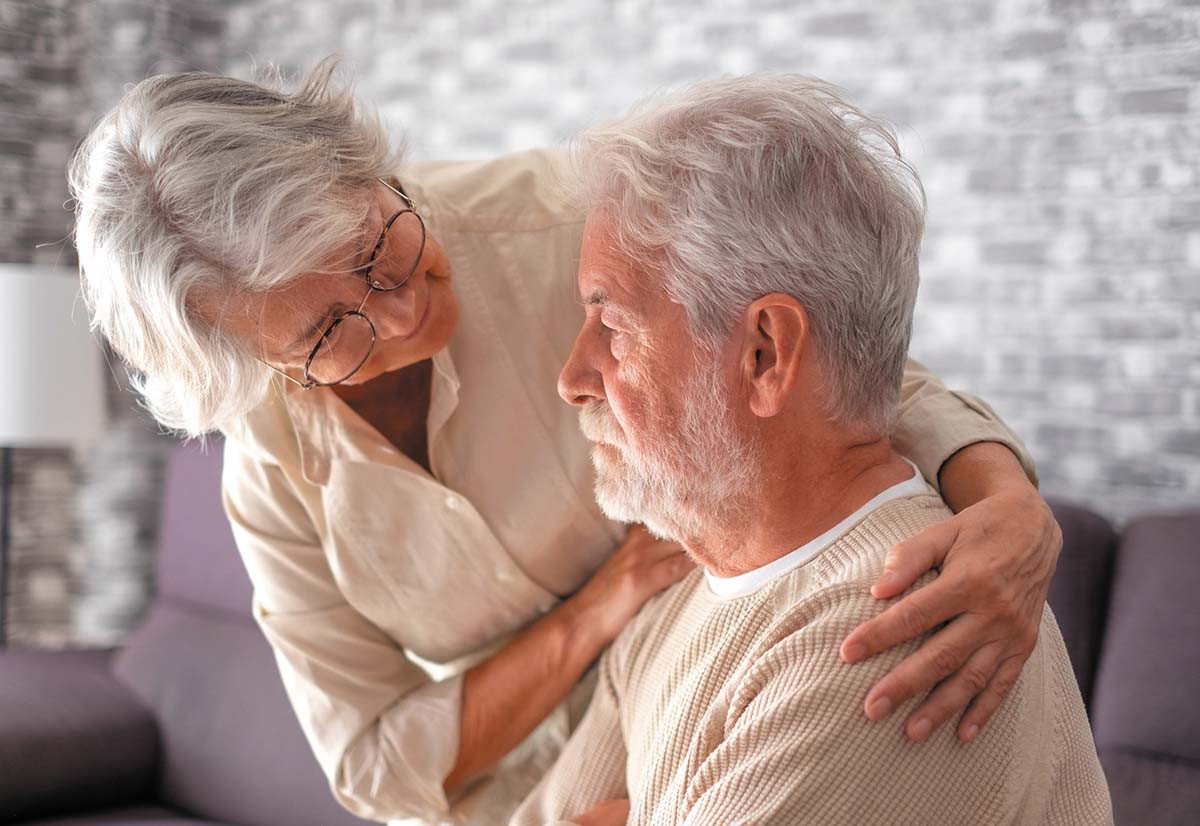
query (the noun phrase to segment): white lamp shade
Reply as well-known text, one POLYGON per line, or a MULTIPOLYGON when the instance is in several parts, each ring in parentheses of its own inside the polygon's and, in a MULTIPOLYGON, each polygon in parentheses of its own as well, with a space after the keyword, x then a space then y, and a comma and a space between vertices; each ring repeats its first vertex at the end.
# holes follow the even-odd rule
POLYGON ((0 446, 17 447, 52 446, 84 447, 104 426, 103 351, 88 329, 87 311, 81 297, 77 270, 64 268, 0 263, 0 446))

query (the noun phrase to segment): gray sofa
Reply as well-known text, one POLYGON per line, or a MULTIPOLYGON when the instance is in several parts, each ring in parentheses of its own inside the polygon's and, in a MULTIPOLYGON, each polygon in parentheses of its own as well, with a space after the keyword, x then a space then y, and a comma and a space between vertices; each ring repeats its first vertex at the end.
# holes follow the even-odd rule
POLYGON ((213 439, 206 454, 193 445, 174 447, 168 463, 155 600, 125 645, 117 651, 41 652, 10 650, 0 653, 0 823, 37 823, 43 826, 94 824, 153 826, 349 826, 373 822, 351 816, 335 802, 286 698, 271 650, 250 615, 251 589, 219 501, 221 442, 213 439))
MULTIPOLYGON (((193 445, 174 448, 168 469, 156 599, 124 647, 115 651, 42 652, 11 650, 0 653, 0 822, 53 826, 112 825, 336 826, 367 823, 346 813, 334 801, 289 707, 269 648, 249 615, 250 587, 219 504, 220 441, 204 455, 193 445)), ((1090 713, 1100 755, 1110 780, 1118 824, 1157 826, 1200 823, 1200 713, 1194 703, 1200 684, 1200 513, 1143 518, 1118 537, 1104 520, 1081 507, 1055 503, 1066 543, 1050 593, 1090 713)))
POLYGON ((1083 508, 1063 503, 1051 503, 1064 534, 1064 546, 1048 597, 1063 634, 1090 718, 1098 752, 1108 780, 1117 826, 1197 826, 1200 822, 1200 601, 1200 509, 1177 514, 1148 516, 1131 522, 1118 537, 1106 521, 1083 508))

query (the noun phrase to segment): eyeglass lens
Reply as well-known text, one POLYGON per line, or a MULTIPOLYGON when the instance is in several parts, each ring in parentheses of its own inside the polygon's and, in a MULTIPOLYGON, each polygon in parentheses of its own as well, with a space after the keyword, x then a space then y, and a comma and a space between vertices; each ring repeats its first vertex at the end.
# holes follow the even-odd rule
POLYGON ((409 210, 400 213, 391 220, 383 233, 381 245, 377 250, 368 276, 373 289, 386 291, 400 287, 412 276, 420 262, 425 240, 425 227, 416 212, 409 210))
POLYGON ((371 324, 366 317, 359 314, 346 314, 333 323, 327 335, 322 338, 314 353, 307 370, 309 379, 320 384, 334 384, 344 380, 358 370, 370 354, 374 339, 374 332, 371 324))

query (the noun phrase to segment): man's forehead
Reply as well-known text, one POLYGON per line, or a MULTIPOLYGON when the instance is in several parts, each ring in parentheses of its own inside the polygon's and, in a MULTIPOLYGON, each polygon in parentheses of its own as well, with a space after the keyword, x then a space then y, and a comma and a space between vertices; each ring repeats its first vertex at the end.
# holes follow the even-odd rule
POLYGON ((578 273, 577 285, 580 298, 585 305, 612 306, 631 308, 645 298, 643 281, 634 270, 633 262, 616 248, 601 218, 589 216, 585 229, 578 273))

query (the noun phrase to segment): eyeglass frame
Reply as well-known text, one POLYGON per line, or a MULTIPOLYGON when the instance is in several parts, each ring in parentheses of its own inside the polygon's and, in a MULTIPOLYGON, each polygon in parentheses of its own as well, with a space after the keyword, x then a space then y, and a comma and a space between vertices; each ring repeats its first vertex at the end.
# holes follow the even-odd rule
POLYGON ((393 214, 385 224, 373 249, 363 274, 369 289, 358 309, 345 311, 332 320, 322 333, 305 361, 303 382, 262 359, 257 359, 273 371, 306 391, 318 386, 333 386, 346 381, 359 371, 370 357, 378 334, 372 321, 361 311, 371 294, 375 292, 390 292, 404 287, 419 268, 427 238, 427 229, 411 198, 382 178, 376 178, 384 186, 401 198, 406 206, 393 214), (313 379, 309 372, 312 362, 335 328, 350 316, 362 317, 371 331, 371 343, 359 364, 343 377, 333 382, 321 382, 313 379), (389 229, 400 216, 410 212, 416 217, 421 229, 421 241, 417 256, 409 273, 394 286, 384 287, 373 281, 370 276, 389 229))

